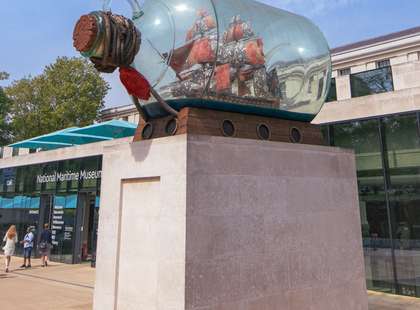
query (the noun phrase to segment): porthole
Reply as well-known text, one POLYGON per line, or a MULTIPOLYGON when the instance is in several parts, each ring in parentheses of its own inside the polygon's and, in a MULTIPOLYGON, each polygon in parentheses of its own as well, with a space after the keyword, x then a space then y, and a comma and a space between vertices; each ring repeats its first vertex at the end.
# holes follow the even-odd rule
POLYGON ((302 136, 301 131, 297 128, 296 127, 292 127, 290 130, 290 141, 294 143, 301 143, 302 141, 302 136))
POLYGON ((271 136, 271 131, 269 127, 267 125, 263 124, 258 124, 257 127, 257 133, 258 137, 262 140, 269 140, 271 136))
POLYGON ((171 135, 175 135, 177 131, 178 127, 178 122, 176 118, 171 118, 167 123, 165 129, 166 134, 171 135))
POLYGON ((231 137, 235 135, 235 128, 233 122, 229 120, 224 120, 222 124, 222 132, 224 136, 231 137))
POLYGON ((153 129, 154 131, 153 125, 150 123, 146 123, 143 128, 141 135, 142 135, 142 138, 146 140, 151 138, 153 134, 153 129))

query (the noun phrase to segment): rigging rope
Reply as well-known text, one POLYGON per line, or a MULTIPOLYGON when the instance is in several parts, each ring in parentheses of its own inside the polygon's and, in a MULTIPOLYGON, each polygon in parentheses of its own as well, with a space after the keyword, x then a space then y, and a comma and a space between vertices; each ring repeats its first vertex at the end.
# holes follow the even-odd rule
POLYGON ((104 25, 103 30, 100 34, 104 39, 104 43, 103 47, 104 49, 102 57, 100 58, 94 56, 90 57, 91 60, 94 64, 96 69, 101 72, 110 73, 114 72, 117 67, 129 67, 132 62, 133 62, 136 55, 139 51, 141 42, 141 33, 136 28, 133 22, 123 16, 101 11, 97 13, 103 20, 104 25))

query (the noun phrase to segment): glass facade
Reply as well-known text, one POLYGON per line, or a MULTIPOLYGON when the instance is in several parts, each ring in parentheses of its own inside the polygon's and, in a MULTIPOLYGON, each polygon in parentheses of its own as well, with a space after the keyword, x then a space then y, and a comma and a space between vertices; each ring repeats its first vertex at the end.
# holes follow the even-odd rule
POLYGON ((376 69, 362 72, 350 75, 351 93, 351 97, 357 97, 380 93, 386 92, 393 91, 394 88, 393 83, 392 70, 390 66, 386 67, 383 67, 376 69))
POLYGON ((411 296, 420 297, 420 143, 419 114, 408 114, 327 126, 323 131, 331 145, 354 149, 356 154, 359 198, 366 272, 367 285, 369 289, 411 296))
MULTIPOLYGON (((99 204, 102 160, 101 156, 45 163, 36 165, 0 169, 0 236, 4 235, 10 225, 17 225, 19 241, 23 238, 26 230, 31 225, 34 229, 38 238, 44 224, 49 223, 53 236, 53 246, 50 257, 54 260, 69 263, 76 263, 94 256, 96 241, 97 220, 99 209, 99 204)), ((17 254, 22 254, 22 248, 18 245, 17 254)))

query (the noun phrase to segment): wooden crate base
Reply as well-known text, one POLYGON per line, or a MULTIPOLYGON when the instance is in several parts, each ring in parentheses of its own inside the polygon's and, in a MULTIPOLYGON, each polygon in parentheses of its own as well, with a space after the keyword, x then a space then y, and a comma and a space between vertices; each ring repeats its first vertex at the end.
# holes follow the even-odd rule
POLYGON ((289 120, 237 113, 187 107, 182 109, 176 118, 172 116, 151 120, 147 123, 140 121, 133 141, 138 141, 163 137, 174 135, 187 134, 217 136, 227 136, 223 129, 223 125, 225 121, 230 122, 234 128, 233 138, 238 138, 287 142, 317 145, 325 145, 320 128, 320 127, 309 123, 289 120), (176 130, 171 132, 166 128, 170 127, 174 128, 174 119, 176 123, 176 130), (172 126, 168 125, 172 120, 172 126), (266 134, 268 129, 269 135, 266 134), (301 137, 297 140, 295 139, 301 137))

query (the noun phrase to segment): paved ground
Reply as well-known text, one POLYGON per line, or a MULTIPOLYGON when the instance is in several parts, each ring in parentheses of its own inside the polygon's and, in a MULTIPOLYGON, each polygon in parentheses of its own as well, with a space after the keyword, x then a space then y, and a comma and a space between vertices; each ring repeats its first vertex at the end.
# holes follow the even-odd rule
MULTIPOLYGON (((0 310, 7 310, 23 309, 28 310, 88 310, 92 309, 92 298, 95 274, 95 270, 87 264, 81 265, 68 265, 55 263, 51 263, 48 268, 41 268, 39 260, 34 260, 32 264, 33 268, 24 270, 19 268, 22 262, 22 258, 13 258, 12 265, 12 272, 7 274, 3 272, 3 257, 0 256, 0 310)), ((369 292, 369 310, 411 310, 420 309, 420 299, 391 295, 375 292, 369 292)))
POLYGON ((369 310, 420 310, 420 298, 413 298, 409 297, 392 295, 376 292, 369 291, 369 310))
POLYGON ((94 282, 94 269, 87 265, 67 265, 55 263, 51 263, 47 268, 42 268, 39 260, 33 260, 31 269, 24 270, 19 268, 22 263, 22 258, 12 258, 12 266, 10 274, 4 273, 3 264, 3 256, 0 256, 0 310, 11 310, 19 309, 32 310, 76 310, 87 310, 92 309, 92 298, 94 282))

